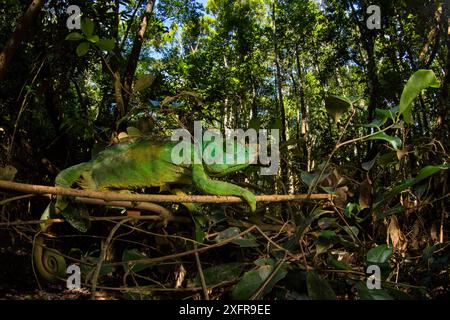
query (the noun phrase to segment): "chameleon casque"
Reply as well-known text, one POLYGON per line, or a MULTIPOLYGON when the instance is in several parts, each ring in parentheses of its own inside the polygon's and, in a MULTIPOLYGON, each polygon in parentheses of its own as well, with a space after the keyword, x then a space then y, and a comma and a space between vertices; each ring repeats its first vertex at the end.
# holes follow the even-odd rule
MULTIPOLYGON (((146 187, 166 187, 170 185, 191 185, 201 193, 216 195, 229 195, 242 197, 248 204, 253 213, 256 209, 256 199, 254 194, 248 190, 227 182, 212 179, 209 177, 222 177, 230 173, 238 171, 250 165, 257 156, 255 149, 242 145, 233 141, 231 148, 226 149, 224 144, 223 159, 221 163, 208 164, 207 158, 215 155, 203 152, 201 160, 194 143, 188 143, 191 150, 191 164, 177 164, 172 161, 172 150, 179 142, 167 139, 153 140, 149 138, 141 138, 135 141, 119 143, 99 153, 92 160, 68 168, 60 172, 55 179, 55 186, 69 188, 76 186, 86 190, 104 191, 109 190, 130 190, 146 187), (230 149, 235 151, 232 153, 226 153, 230 149)), ((47 250, 43 248, 44 237, 41 233, 48 229, 48 224, 42 224, 40 233, 36 237, 33 256, 35 265, 42 277, 47 280, 53 282, 57 280, 59 276, 64 276, 66 271, 65 259, 55 250, 47 250)), ((79 204, 73 204, 68 196, 57 196, 55 205, 50 204, 42 215, 41 220, 49 219, 51 212, 57 215, 62 214, 66 221, 80 231, 85 232, 89 225, 86 217, 88 217, 87 208, 79 204)), ((206 148, 209 142, 203 142, 202 151, 206 148)))

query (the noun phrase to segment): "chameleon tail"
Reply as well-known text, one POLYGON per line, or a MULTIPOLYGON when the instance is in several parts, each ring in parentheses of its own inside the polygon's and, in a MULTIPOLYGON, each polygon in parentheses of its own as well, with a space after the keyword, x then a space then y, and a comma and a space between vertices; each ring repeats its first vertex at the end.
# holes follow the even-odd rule
MULTIPOLYGON (((58 278, 64 276, 66 272, 66 262, 63 256, 56 250, 51 250, 44 248, 44 244, 45 236, 40 232, 36 237, 34 242, 33 253, 33 258, 34 264, 42 278, 48 281, 53 283, 57 282, 58 278)), ((52 203, 46 209, 42 215, 41 220, 45 220, 49 218, 50 212, 52 209, 52 203)), ((46 231, 48 228, 49 224, 41 224, 41 232, 46 231)))

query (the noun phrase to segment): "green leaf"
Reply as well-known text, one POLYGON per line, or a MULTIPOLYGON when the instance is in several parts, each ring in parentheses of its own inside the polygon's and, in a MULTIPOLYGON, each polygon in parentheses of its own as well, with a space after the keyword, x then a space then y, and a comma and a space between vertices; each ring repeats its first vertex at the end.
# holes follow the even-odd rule
POLYGON ((372 249, 371 248, 367 254, 367 263, 380 264, 382 264, 388 261, 388 260, 391 256, 393 252, 393 248, 386 245, 380 245, 372 249))
POLYGON ((87 40, 92 43, 97 43, 99 41, 99 37, 97 35, 94 35, 87 37, 87 40))
POLYGON ((308 294, 311 300, 336 300, 336 295, 335 293, 329 284, 327 280, 323 279, 314 271, 309 271, 306 278, 308 294))
POLYGON ((328 261, 329 264, 338 269, 345 270, 352 270, 352 267, 347 263, 343 261, 339 261, 334 258, 330 257, 328 261))
POLYGON ((127 133, 129 137, 139 137, 143 136, 143 134, 138 128, 130 126, 131 127, 127 127, 127 133))
POLYGON ((254 115, 250 121, 249 120, 248 128, 255 129, 255 130, 259 130, 261 126, 261 120, 255 116, 254 115))
POLYGON ((100 39, 96 44, 99 48, 105 51, 111 51, 114 49, 115 45, 115 40, 113 39, 100 39))
POLYGON ((383 199, 384 199, 383 203, 388 200, 423 180, 440 171, 449 169, 450 165, 441 165, 437 166, 427 166, 421 169, 416 177, 408 179, 402 183, 394 187, 383 195, 383 199))
POLYGON ((387 117, 386 119, 377 119, 377 118, 373 120, 372 121, 371 123, 362 125, 362 127, 369 128, 379 128, 387 121, 387 117))
POLYGON ((89 42, 83 42, 79 44, 76 50, 77 56, 80 57, 81 57, 87 54, 88 51, 90 46, 89 42))
POLYGON ((84 36, 77 32, 71 32, 73 33, 69 33, 66 37, 65 40, 70 41, 76 41, 84 39, 84 36))
MULTIPOLYGON (((255 270, 253 270, 246 272, 240 281, 236 285, 233 290, 231 294, 232 299, 241 300, 246 300, 250 298, 266 281, 273 271, 275 267, 275 262, 271 259, 267 259, 268 264, 262 265, 255 270)), ((262 294, 263 295, 271 291, 276 283, 285 277, 287 273, 286 267, 281 266, 276 273, 267 284, 262 294)), ((260 263, 263 261, 261 259, 260 263)))
POLYGON ((413 120, 411 112, 412 108, 412 103, 417 96, 421 93, 421 91, 429 87, 435 88, 439 88, 440 84, 433 71, 431 70, 425 70, 421 69, 414 73, 408 81, 403 91, 400 101, 400 114, 403 114, 404 119, 406 123, 411 124, 413 120))
POLYGON ((429 165, 421 169, 418 174, 414 179, 413 185, 427 178, 436 173, 440 172, 442 170, 446 170, 450 168, 450 165, 445 165, 433 166, 429 165))
POLYGON ((215 237, 214 241, 218 243, 219 243, 230 238, 237 236, 240 232, 239 228, 235 227, 231 227, 221 232, 215 237))
POLYGON ((241 300, 246 300, 250 298, 254 293, 266 280, 272 271, 272 267, 268 264, 257 269, 246 272, 240 281, 236 285, 233 290, 231 294, 232 299, 241 300))
POLYGON ((385 290, 381 289, 368 289, 366 285, 361 282, 357 282, 356 286, 359 296, 361 300, 393 300, 393 299, 385 290))
MULTIPOLYGON (((132 250, 124 250, 123 254, 122 255, 122 262, 126 262, 134 260, 137 260, 148 259, 147 255, 144 254, 135 249, 130 249, 132 250)), ((128 273, 128 271, 138 272, 148 268, 152 266, 152 264, 146 263, 138 263, 134 262, 136 263, 127 263, 123 265, 125 269, 128 273)))
POLYGON ((250 247, 258 247, 258 244, 255 239, 242 238, 232 241, 233 244, 238 245, 238 246, 243 248, 250 247))
POLYGON ((81 22, 81 29, 85 36, 88 37, 92 36, 95 26, 94 22, 91 19, 87 18, 83 18, 81 22))
POLYGON ((336 123, 338 123, 342 115, 348 111, 351 107, 352 103, 349 99, 332 95, 325 98, 325 106, 327 111, 331 116, 335 122, 336 123))
MULTIPOLYGON (((220 283, 224 282, 231 281, 239 277, 243 270, 244 270, 245 264, 241 263, 228 263, 220 265, 211 267, 203 270, 203 272, 207 286, 213 286, 220 283)), ((201 284, 198 274, 194 280, 194 284, 197 286, 201 284)))
POLYGON ((395 150, 397 150, 402 146, 402 142, 400 138, 390 136, 383 132, 378 132, 365 139, 368 140, 383 140, 388 142, 392 145, 395 150))

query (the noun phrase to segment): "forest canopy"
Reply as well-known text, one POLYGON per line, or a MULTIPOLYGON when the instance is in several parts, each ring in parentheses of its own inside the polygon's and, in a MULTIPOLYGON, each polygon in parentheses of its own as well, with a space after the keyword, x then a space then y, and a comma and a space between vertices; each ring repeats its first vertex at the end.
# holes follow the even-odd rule
MULTIPOLYGON (((0 181, 0 297, 21 299, 11 291, 46 297, 38 288, 64 288, 65 282, 46 284, 30 262, 30 256, 50 247, 81 266, 82 282, 95 297, 95 290, 130 299, 190 298, 197 299, 431 299, 449 297, 449 266, 450 34, 448 1, 420 0, 340 0, 110 0, 106 1, 0 0, 0 181), (212 201, 183 206, 180 202, 152 203, 137 209, 132 200, 107 206, 87 202, 92 228, 85 234, 60 221, 49 230, 38 225, 47 205, 55 202, 54 189, 38 192, 31 190, 21 197, 8 182, 54 187, 58 174, 71 167, 114 152, 143 139, 152 147, 181 128, 193 133, 196 120, 205 129, 279 130, 279 169, 272 175, 261 175, 258 164, 221 172, 211 178, 234 183, 219 185, 237 191, 230 193, 210 188, 207 180, 197 181, 196 167, 192 167, 193 180, 185 191, 172 191, 176 196, 209 194, 244 197, 244 203, 212 201), (136 216, 135 209, 172 216, 166 223, 144 219, 133 222, 108 218, 136 216), (370 289, 367 270, 372 265, 380 272, 381 287, 370 289), (10 277, 19 264, 25 278, 10 277), (256 194, 256 213, 250 212, 251 200, 256 194), (17 252, 26 252, 27 260, 17 252)), ((170 194, 165 186, 149 183, 133 193, 170 194)), ((84 188, 92 166, 70 184, 62 187, 84 188)), ((103 171, 126 180, 133 170, 117 165, 124 175, 103 171)), ((152 175, 167 178, 163 164, 152 175)))

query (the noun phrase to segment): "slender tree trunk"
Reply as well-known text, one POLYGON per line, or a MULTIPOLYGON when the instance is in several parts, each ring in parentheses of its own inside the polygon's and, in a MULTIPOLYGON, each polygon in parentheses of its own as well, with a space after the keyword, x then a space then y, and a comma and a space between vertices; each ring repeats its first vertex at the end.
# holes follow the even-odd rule
MULTIPOLYGON (((278 96, 278 108, 280 113, 281 121, 281 142, 287 142, 286 127, 286 118, 285 114, 284 101, 282 87, 282 78, 279 57, 278 43, 276 34, 277 29, 276 20, 276 15, 275 11, 276 7, 276 1, 274 1, 272 7, 273 29, 274 53, 275 58, 276 74, 276 80, 278 96)), ((281 173, 282 181, 287 191, 289 189, 288 182, 288 178, 287 163, 281 165, 281 173)))
MULTIPOLYGON (((380 103, 379 99, 381 86, 378 78, 375 57, 375 41, 376 31, 368 29, 365 25, 365 20, 360 18, 352 2, 350 0, 350 5, 354 21, 359 31, 362 47, 367 54, 366 67, 366 71, 368 82, 368 86, 367 86, 369 98, 368 109, 368 122, 370 123, 374 118, 376 108, 380 107, 380 103)), ((376 143, 370 143, 368 146, 368 150, 367 159, 373 159, 377 153, 376 143)), ((366 8, 364 0, 363 2, 364 6, 362 7, 366 8)), ((360 7, 358 10, 362 10, 360 7)))
POLYGON ((142 15, 140 24, 139 29, 136 35, 130 55, 128 57, 126 68, 124 76, 124 100, 125 114, 127 110, 131 92, 132 92, 132 85, 134 76, 137 66, 143 43, 146 30, 147 30, 149 18, 153 11, 156 0, 150 0, 147 5, 143 14, 142 15))
POLYGON ((44 3, 44 0, 33 0, 26 11, 16 29, 6 43, 4 47, 0 53, 0 81, 4 78, 8 66, 19 46, 25 36, 27 31, 33 23, 37 17, 44 3))
POLYGON ((445 12, 443 21, 443 43, 446 48, 446 56, 444 68, 445 71, 444 80, 441 86, 442 88, 442 92, 439 103, 438 131, 444 143, 444 145, 448 145, 450 142, 449 130, 450 112, 450 20, 450 6, 447 2, 443 2, 443 12, 445 12))
POLYGON ((302 144, 303 148, 303 155, 307 156, 306 163, 306 171, 310 161, 307 144, 308 138, 307 140, 309 128, 308 123, 308 112, 307 107, 305 101, 305 94, 303 82, 302 77, 303 72, 302 71, 302 66, 300 60, 300 50, 299 45, 300 44, 296 43, 295 48, 296 62, 298 82, 298 87, 300 100, 301 130, 301 137, 305 140, 302 144))

